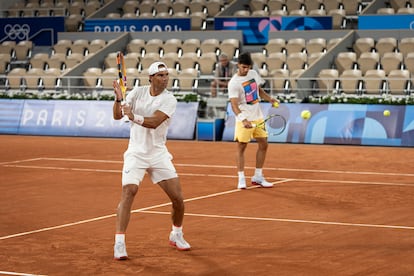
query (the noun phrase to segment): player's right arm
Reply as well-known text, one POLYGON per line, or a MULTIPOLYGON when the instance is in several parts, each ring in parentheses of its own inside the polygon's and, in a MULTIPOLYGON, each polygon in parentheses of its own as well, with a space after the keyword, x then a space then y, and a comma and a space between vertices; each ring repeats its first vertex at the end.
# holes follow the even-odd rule
POLYGON ((247 119, 242 112, 239 107, 239 103, 238 98, 230 98, 230 101, 233 112, 237 118, 238 120, 242 122, 245 128, 251 128, 252 126, 251 122, 247 120, 247 119))

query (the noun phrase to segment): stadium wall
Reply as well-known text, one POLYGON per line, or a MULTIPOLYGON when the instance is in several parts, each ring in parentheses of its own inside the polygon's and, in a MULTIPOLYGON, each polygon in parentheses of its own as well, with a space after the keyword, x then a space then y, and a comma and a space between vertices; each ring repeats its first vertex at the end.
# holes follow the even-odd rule
MULTIPOLYGON (((370 105, 348 104, 281 104, 277 110, 278 114, 283 115, 287 121, 287 128, 281 135, 275 136, 270 135, 269 142, 278 143, 340 144, 414 147, 414 105, 370 105), (300 115, 303 110, 309 110, 313 115, 305 121, 300 115), (384 116, 384 110, 390 110, 391 116, 384 116)), ((129 123, 112 120, 112 101, 29 100, 0 99, 0 134, 43 135, 101 137, 129 137, 129 123)), ((168 134, 168 139, 188 139, 233 141, 235 117, 228 104, 226 118, 222 121, 213 120, 209 121, 197 119, 198 103, 194 102, 187 103, 179 101, 175 115, 172 119, 168 134)), ((262 102, 261 106, 265 115, 270 111, 270 104, 262 102)), ((271 135, 272 130, 268 129, 271 135)))

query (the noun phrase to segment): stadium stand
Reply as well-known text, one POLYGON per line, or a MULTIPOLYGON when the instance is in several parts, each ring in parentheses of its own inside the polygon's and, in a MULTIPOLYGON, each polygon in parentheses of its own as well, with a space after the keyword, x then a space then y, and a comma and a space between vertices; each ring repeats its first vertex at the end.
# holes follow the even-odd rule
POLYGON ((340 74, 339 79, 341 92, 348 94, 354 95, 358 95, 362 94, 363 89, 362 72, 361 70, 357 69, 346 69, 340 74))
POLYGON ((414 52, 409 52, 411 53, 407 53, 404 59, 404 68, 410 71, 411 75, 414 76, 414 52))
POLYGON ((102 74, 102 69, 97 67, 93 67, 86 69, 83 73, 83 82, 86 87, 91 88, 95 88, 99 85, 99 81, 102 74))
POLYGON ((371 69, 366 71, 363 77, 364 87, 364 93, 374 95, 381 95, 386 92, 387 89, 386 84, 386 75, 384 70, 371 69))
POLYGON ((329 94, 333 92, 337 92, 339 88, 338 83, 339 74, 338 70, 334 69, 323 69, 318 73, 317 86, 318 84, 319 93, 322 94, 329 94))
POLYGON ((293 52, 286 57, 286 62, 287 68, 290 72, 291 71, 299 69, 306 69, 308 65, 307 62, 307 54, 303 52, 293 52))
POLYGON ((396 70, 391 70, 387 76, 388 88, 387 92, 393 95, 405 95, 403 96, 410 94, 410 91, 412 86, 410 72, 407 70, 394 69, 396 70))
POLYGON ((389 74, 391 70, 400 69, 402 69, 403 65, 403 54, 398 52, 386 52, 381 56, 380 61, 380 65, 387 75, 389 74))
MULTIPOLYGON (((88 89, 111 89, 111 85, 104 83, 103 76, 112 79, 117 75, 109 76, 115 72, 108 69, 116 67, 116 60, 113 54, 120 50, 125 52, 131 77, 130 86, 148 82, 144 71, 153 60, 163 59, 171 69, 169 86, 178 91, 202 91, 203 85, 212 77, 217 56, 223 51, 235 60, 241 51, 251 51, 262 76, 269 79, 269 90, 278 93, 299 93, 299 89, 310 91, 316 89, 321 93, 337 91, 339 82, 343 92, 352 95, 359 94, 361 82, 365 93, 376 95, 389 91, 396 96, 410 93, 411 88, 407 81, 413 73, 413 56, 414 39, 409 31, 394 32, 390 31, 365 32, 355 29, 355 24, 351 24, 370 2, 339 0, 332 1, 324 0, 305 1, 301 0, 261 0, 249 1, 241 0, 229 1, 209 0, 191 1, 187 0, 165 1, 81 1, 57 0, 52 2, 37 1, 38 5, 19 2, 10 6, 6 16, 25 16, 34 11, 39 15, 51 16, 65 14, 66 33, 59 33, 59 41, 41 54, 35 44, 31 49, 32 55, 18 54, 17 45, 8 45, 4 41, 0 46, 2 57, 0 67, 0 72, 8 82, 9 89, 21 90, 23 82, 18 84, 18 71, 12 72, 15 67, 23 66, 25 71, 34 68, 59 72, 58 78, 65 84, 65 78, 80 76, 85 77, 83 82, 88 89), (268 42, 264 45, 244 45, 241 34, 234 32, 216 32, 211 35, 208 31, 217 15, 229 16, 236 13, 244 13, 248 15, 273 14, 299 14, 332 15, 334 30, 321 32, 316 31, 270 32, 268 42), (175 17, 184 16, 192 19, 190 31, 181 32, 146 33, 86 34, 82 32, 85 18, 105 18, 100 12, 105 5, 105 15, 113 14, 118 18, 134 18, 146 16, 150 18, 164 16, 175 17), (196 75, 190 73, 191 85, 187 85, 183 79, 186 68, 195 68, 196 75), (358 79, 357 91, 352 83, 344 85, 344 77, 358 79), (393 82, 398 77, 404 80, 406 87, 402 89, 393 82), (314 80, 325 76, 336 80, 326 83, 314 80), (186 59, 187 53, 191 53, 190 63, 183 63, 186 59), (88 67, 101 69, 100 71, 88 72, 88 67), (26 64, 17 64, 17 60, 26 60, 26 64), (373 83, 372 78, 376 78, 377 83, 373 83), (387 80, 385 89, 383 79, 387 80), (82 58, 74 53, 83 54, 82 58), (324 75, 327 71, 332 74, 324 75), (392 93, 395 88, 398 92, 392 93)), ((387 7, 385 2, 370 13, 384 12, 391 15, 400 12, 412 12, 411 3, 406 1, 390 0, 387 7)), ((56 87, 56 78, 48 88, 56 87)), ((39 83, 40 88, 46 82, 40 78, 39 83)), ((30 87, 37 86, 31 83, 30 87)))
POLYGON ((200 39, 194 38, 189 38, 184 40, 181 46, 181 55, 185 53, 197 53, 199 56, 199 51, 201 47, 201 43, 200 39))
POLYGON ((285 94, 286 94, 289 88, 290 83, 289 85, 290 80, 289 76, 290 74, 289 70, 285 69, 274 69, 276 70, 272 70, 270 74, 272 78, 272 92, 280 94, 280 93, 285 94))
POLYGON ((375 44, 375 51, 379 53, 381 57, 384 53, 389 52, 394 52, 398 47, 397 43, 398 43, 397 39, 394 37, 382 37, 378 39, 375 44))
POLYGON ((362 52, 358 58, 357 60, 358 68, 362 71, 363 75, 367 70, 372 69, 379 69, 380 61, 380 56, 378 53, 374 52, 362 52))
POLYGON ((334 63, 336 68, 340 73, 340 74, 345 70, 352 69, 356 67, 357 65, 357 54, 354 52, 339 52, 334 61, 336 63, 334 63))

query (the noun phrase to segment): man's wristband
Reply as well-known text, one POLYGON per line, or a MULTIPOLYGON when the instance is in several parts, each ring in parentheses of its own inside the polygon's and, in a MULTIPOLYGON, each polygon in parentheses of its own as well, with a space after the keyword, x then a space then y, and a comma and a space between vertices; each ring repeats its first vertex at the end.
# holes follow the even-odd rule
POLYGON ((239 113, 237 116, 237 119, 240 121, 242 121, 248 118, 242 113, 239 113))
POLYGON ((141 115, 133 114, 134 117, 133 122, 137 124, 142 125, 144 122, 144 117, 141 115))
POLYGON ((123 101, 121 100, 116 99, 117 104, 118 103, 121 103, 123 101))

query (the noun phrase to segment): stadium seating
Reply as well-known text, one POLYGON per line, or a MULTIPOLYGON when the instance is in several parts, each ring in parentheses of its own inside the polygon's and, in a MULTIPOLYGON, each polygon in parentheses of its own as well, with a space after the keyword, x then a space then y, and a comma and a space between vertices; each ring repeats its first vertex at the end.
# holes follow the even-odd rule
POLYGON ((96 88, 101 75, 102 75, 102 70, 101 68, 93 67, 89 67, 83 74, 83 82, 86 87, 92 88, 96 88))
POLYGON ((322 69, 318 74, 317 83, 320 95, 321 94, 329 94, 333 92, 333 91, 336 93, 339 87, 338 86, 338 82, 339 74, 338 70, 334 69, 322 69))
POLYGON ((387 76, 388 86, 388 92, 394 95, 406 95, 410 94, 412 87, 410 72, 407 70, 401 70, 397 69, 395 70, 391 70, 387 76))
POLYGON ((23 78, 26 74, 26 69, 16 67, 18 68, 13 68, 7 75, 6 83, 5 85, 6 89, 12 89, 18 91, 22 90, 23 78))
MULTIPOLYGON (((414 71, 414 37, 397 33, 376 34, 371 37, 360 34, 355 29, 352 41, 345 46, 340 43, 345 34, 316 37, 308 34, 286 35, 271 36, 265 45, 244 45, 242 40, 233 38, 217 39, 208 35, 204 38, 160 33, 150 39, 137 38, 132 35, 120 49, 111 49, 125 51, 125 59, 131 80, 127 83, 130 88, 137 84, 147 83, 148 76, 145 72, 148 65, 157 60, 163 60, 171 70, 169 87, 182 91, 197 91, 201 82, 197 83, 197 78, 211 79, 214 72, 214 66, 220 53, 227 53, 234 62, 242 51, 249 50, 263 78, 275 78, 268 82, 271 90, 278 94, 294 91, 296 83, 303 73, 312 72, 312 76, 305 74, 307 78, 314 79, 324 77, 325 81, 314 81, 320 93, 336 91, 338 83, 343 92, 354 95, 359 93, 362 84, 367 94, 376 95, 387 92, 396 95, 404 95, 410 93, 409 81, 414 71), (343 48, 339 51, 334 48, 338 45, 343 48), (193 68, 192 73, 186 72, 188 68, 193 68), (314 64, 316 69, 308 71, 314 64), (190 84, 182 77, 188 77, 190 84), (353 79, 347 83, 344 79, 353 79), (354 79, 358 87, 356 91, 354 79)), ((117 75, 111 68, 116 68, 115 53, 110 53, 110 39, 94 35, 89 38, 82 37, 78 39, 61 39, 47 51, 42 49, 40 54, 36 45, 27 46, 30 42, 15 43, 6 41, 0 44, 1 56, 0 72, 8 82, 9 88, 20 90, 25 84, 27 88, 43 87, 46 81, 41 78, 34 82, 23 77, 19 81, 18 70, 13 71, 14 67, 23 66, 16 61, 22 61, 27 77, 46 70, 54 76, 48 87, 52 90, 62 75, 90 60, 94 60, 92 68, 100 68, 101 71, 90 72, 86 70, 79 74, 84 77, 84 84, 90 89, 102 88, 111 89, 112 82, 104 83, 103 76, 112 79, 117 75), (100 50, 104 51, 95 58, 88 55, 97 54, 100 50)), ((226 11, 232 1, 207 0, 137 1, 127 0, 107 15, 112 14, 116 18, 139 18, 184 17, 191 18, 191 31, 207 30, 207 26, 213 22, 217 13, 226 11)), ((276 14, 297 15, 333 16, 333 28, 346 30, 350 21, 355 20, 355 16, 362 13, 367 2, 343 0, 254 0, 234 11, 239 15, 272 16, 276 14)), ((78 32, 83 30, 83 21, 104 6, 106 1, 89 0, 85 1, 56 0, 54 1, 26 1, 9 6, 15 8, 7 12, 7 16, 26 16, 34 14, 48 16, 65 15, 66 32, 78 32)), ((390 0, 389 4, 374 11, 389 15, 412 12, 410 1, 390 0)))
POLYGON ((377 40, 375 44, 375 51, 379 53, 381 57, 384 53, 389 52, 394 52, 397 48, 398 41, 397 40, 395 37, 382 37, 377 40))
POLYGON ((398 43, 398 48, 399 52, 403 53, 404 56, 407 56, 408 54, 413 52, 414 46, 414 37, 404 37, 400 39, 398 43))
POLYGON ((306 52, 309 54, 315 53, 322 52, 326 51, 327 43, 325 38, 320 38, 312 38, 307 41, 306 44, 305 49, 306 47, 306 52))
POLYGON ((43 90, 51 90, 55 91, 60 89, 60 81, 61 81, 60 77, 61 73, 60 70, 59 70, 55 68, 49 68, 45 70, 44 69, 44 73, 41 79, 42 79, 43 83, 43 90))
POLYGON ((274 69, 276 70, 272 70, 270 74, 272 78, 272 84, 271 88, 273 93, 280 93, 285 94, 289 87, 289 80, 290 82, 289 76, 290 74, 289 70, 285 69, 274 69))
POLYGON ((181 45, 182 53, 197 53, 201 46, 201 42, 200 39, 194 38, 188 38, 190 39, 185 39, 181 45))
POLYGON ((386 52, 381 56, 380 61, 381 68, 385 71, 386 74, 389 74, 391 70, 398 69, 402 69, 403 63, 403 54, 398 52, 386 52))
POLYGON ((377 95, 381 95, 381 94, 386 92, 386 75, 384 70, 378 69, 369 69, 371 70, 367 70, 363 76, 364 86, 364 93, 368 94, 377 95))
POLYGON ((198 60, 200 75, 212 75, 212 73, 214 69, 217 62, 217 58, 216 53, 212 52, 207 52, 203 54, 202 54, 198 60))
POLYGON ((361 53, 357 60, 358 68, 362 71, 363 75, 367 70, 372 69, 378 69, 380 61, 380 57, 378 53, 374 52, 364 52, 362 53, 361 53))
POLYGON ((357 64, 357 54, 354 52, 341 52, 336 56, 335 61, 334 59, 336 69, 341 73, 345 70, 349 69, 353 69, 357 64))
POLYGON ((347 69, 342 72, 339 77, 341 92, 348 94, 359 95, 361 94, 363 90, 362 71, 358 69, 347 69))

